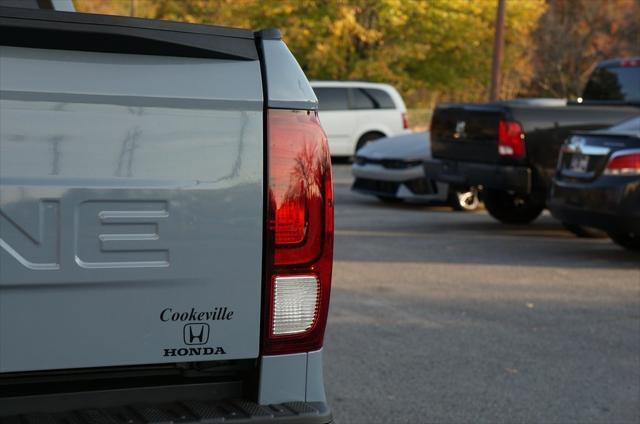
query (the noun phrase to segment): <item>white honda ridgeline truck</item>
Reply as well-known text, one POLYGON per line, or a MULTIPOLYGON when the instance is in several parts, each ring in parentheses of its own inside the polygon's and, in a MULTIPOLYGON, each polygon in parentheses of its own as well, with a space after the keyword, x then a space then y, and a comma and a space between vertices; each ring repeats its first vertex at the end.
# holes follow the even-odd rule
MULTIPOLYGON (((325 397, 322 368, 322 345, 329 304, 333 243, 333 209, 331 171, 327 141, 317 116, 317 100, 303 72, 275 30, 258 31, 38 9, 49 0, 20 1, 35 9, 0 6, 0 423, 112 424, 167 423, 329 423, 332 419, 325 397)), ((0 0, 0 5, 16 5, 16 0, 0 0)))

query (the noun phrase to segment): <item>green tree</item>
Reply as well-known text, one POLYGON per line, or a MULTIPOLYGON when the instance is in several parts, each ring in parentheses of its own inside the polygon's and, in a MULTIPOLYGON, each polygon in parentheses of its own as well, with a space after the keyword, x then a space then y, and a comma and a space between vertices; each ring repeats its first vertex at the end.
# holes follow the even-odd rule
POLYGON ((640 0, 548 0, 548 9, 540 18, 537 29, 533 35, 534 54, 536 59, 533 63, 533 76, 528 91, 532 94, 574 98, 580 95, 586 81, 597 63, 605 59, 620 57, 640 56, 640 0))
MULTIPOLYGON (((489 76, 496 0, 326 0, 157 0, 75 0, 81 10, 105 13, 128 14, 134 1, 136 16, 254 28, 276 27, 281 29, 285 40, 310 79, 358 79, 392 83, 399 88, 411 106, 431 106, 437 99, 482 100, 486 97, 489 76)), ((528 78, 530 34, 545 6, 543 0, 509 0, 507 4, 505 59, 503 73, 503 94, 514 94, 528 78)))

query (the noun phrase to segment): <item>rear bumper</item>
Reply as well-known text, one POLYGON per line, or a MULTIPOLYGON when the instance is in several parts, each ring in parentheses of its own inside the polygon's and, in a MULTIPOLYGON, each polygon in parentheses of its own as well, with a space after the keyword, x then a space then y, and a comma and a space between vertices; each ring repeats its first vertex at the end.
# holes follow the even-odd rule
POLYGON ((270 405, 261 405, 247 400, 205 401, 199 400, 152 404, 127 405, 119 407, 83 409, 60 413, 38 413, 0 417, 0 424, 40 422, 54 424, 72 423, 95 424, 107 423, 112 424, 154 424, 185 423, 192 424, 203 423, 211 424, 215 423, 232 422, 238 424, 257 424, 278 423, 301 424, 327 424, 332 423, 332 416, 327 404, 320 402, 294 402, 270 405))
POLYGON ((587 183, 565 182, 554 180, 551 190, 548 206, 553 216, 563 222, 580 225, 589 226, 612 232, 631 232, 640 233, 640 178, 612 176, 613 177, 600 177, 595 182, 587 183))
POLYGON ((424 170, 427 177, 435 180, 457 185, 468 186, 476 186, 480 185, 484 187, 498 190, 511 191, 521 194, 527 194, 531 193, 531 169, 525 166, 512 166, 447 160, 429 159, 424 162, 424 170))

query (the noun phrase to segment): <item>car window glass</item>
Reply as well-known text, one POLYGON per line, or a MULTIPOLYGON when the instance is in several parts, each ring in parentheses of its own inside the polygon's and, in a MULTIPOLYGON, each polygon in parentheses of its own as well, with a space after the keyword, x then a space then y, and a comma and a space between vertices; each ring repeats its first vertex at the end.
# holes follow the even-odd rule
POLYGON ((592 74, 583 93, 583 99, 588 100, 638 101, 640 98, 640 67, 637 66, 633 67, 605 67, 597 68, 592 74))
POLYGON ((373 99, 363 90, 358 88, 350 89, 351 95, 351 107, 354 109, 372 109, 376 108, 373 99))
POLYGON ((319 105, 319 110, 346 110, 349 108, 348 103, 347 90, 346 88, 330 87, 315 87, 314 91, 318 99, 319 105))
POLYGON ((368 95, 373 99, 375 103, 377 108, 386 109, 394 109, 395 105, 390 95, 386 92, 382 90, 376 89, 371 89, 367 88, 365 90, 368 95))

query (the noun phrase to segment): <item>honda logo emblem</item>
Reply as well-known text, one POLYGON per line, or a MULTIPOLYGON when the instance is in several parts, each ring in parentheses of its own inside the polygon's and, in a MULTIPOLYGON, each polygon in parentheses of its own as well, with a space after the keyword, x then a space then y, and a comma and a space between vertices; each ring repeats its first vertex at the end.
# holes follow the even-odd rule
POLYGON ((205 323, 193 323, 189 324, 186 324, 183 329, 184 343, 188 345, 203 345, 208 342, 210 329, 209 325, 205 323))

